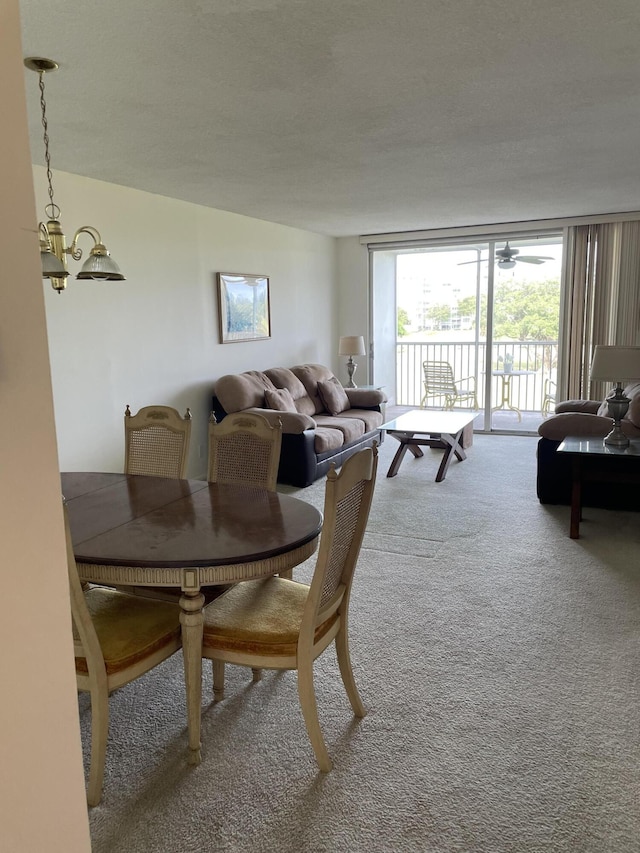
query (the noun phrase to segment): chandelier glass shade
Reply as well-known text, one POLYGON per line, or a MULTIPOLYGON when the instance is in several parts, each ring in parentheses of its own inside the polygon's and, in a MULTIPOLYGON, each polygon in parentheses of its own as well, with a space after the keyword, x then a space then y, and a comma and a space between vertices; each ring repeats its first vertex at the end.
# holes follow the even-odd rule
POLYGON ((85 233, 93 240, 93 245, 88 256, 76 278, 80 280, 92 279, 97 280, 121 281, 126 279, 103 243, 99 230, 89 225, 81 226, 75 233, 71 243, 68 247, 60 218, 60 209, 54 201, 46 109, 44 79, 45 73, 57 70, 58 65, 55 61, 39 57, 29 57, 24 60, 25 67, 39 73, 40 101, 48 185, 49 204, 45 208, 47 223, 39 222, 38 226, 42 272, 43 278, 49 278, 54 290, 60 292, 65 289, 69 274, 67 263, 69 254, 76 262, 82 258, 83 250, 78 245, 79 238, 85 233))

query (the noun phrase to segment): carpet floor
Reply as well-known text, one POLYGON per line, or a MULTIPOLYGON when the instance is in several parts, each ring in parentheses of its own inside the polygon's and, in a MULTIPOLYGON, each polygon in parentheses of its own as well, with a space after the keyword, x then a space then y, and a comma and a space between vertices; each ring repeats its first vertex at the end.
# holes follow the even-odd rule
MULTIPOLYGON (((183 678, 180 654, 110 698, 111 724, 102 804, 89 811, 94 853, 276 853, 424 851, 439 853, 637 853, 640 849, 640 575, 638 514, 586 509, 579 541, 568 538, 569 508, 540 506, 535 495, 535 438, 476 435, 466 462, 453 462, 444 483, 433 482, 441 453, 427 450, 421 461, 407 455, 396 478, 385 476, 397 443, 390 437, 383 443, 371 515, 354 582, 351 612, 351 647, 355 676, 369 714, 361 721, 353 717, 331 649, 315 663, 320 720, 334 768, 328 775, 318 772, 298 705, 295 674, 266 672, 261 682, 252 684, 250 671, 227 666, 226 700, 212 705, 211 670, 205 661, 203 691, 202 765, 187 767, 183 678)), ((79 697, 86 768, 90 727, 89 697, 79 697)), ((322 508, 324 481, 304 490, 286 490, 322 508)), ((309 579, 314 558, 295 570, 296 579, 309 579)))

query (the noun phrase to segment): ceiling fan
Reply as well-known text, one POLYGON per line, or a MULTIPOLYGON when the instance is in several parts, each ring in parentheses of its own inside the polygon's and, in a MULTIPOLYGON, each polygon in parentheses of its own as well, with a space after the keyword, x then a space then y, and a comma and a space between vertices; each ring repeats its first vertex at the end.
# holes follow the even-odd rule
MULTIPOLYGON (((510 269, 514 267, 517 262, 522 262, 536 264, 541 264, 546 260, 552 260, 552 256, 534 256, 530 255, 524 256, 520 256, 519 250, 510 248, 508 240, 505 245, 504 249, 496 250, 495 257, 497 266, 502 269, 510 269)), ((487 258, 464 262, 457 265, 483 262, 489 260, 487 258)))

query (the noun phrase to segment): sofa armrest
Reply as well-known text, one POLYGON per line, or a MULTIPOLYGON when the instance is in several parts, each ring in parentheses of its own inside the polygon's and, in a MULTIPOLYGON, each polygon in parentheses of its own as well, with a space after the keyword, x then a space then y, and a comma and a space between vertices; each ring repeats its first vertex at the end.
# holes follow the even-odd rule
POLYGON ((378 407, 387 402, 387 398, 383 391, 378 389, 344 388, 350 403, 353 408, 373 408, 378 407))
POLYGON ((601 404, 601 401, 583 400, 567 400, 557 404, 555 408, 555 414, 566 413, 587 413, 596 415, 601 404))
POLYGON ((538 426, 538 432, 542 437, 555 441, 563 441, 567 436, 604 437, 611 431, 613 419, 582 411, 584 412, 566 412, 554 415, 538 426))
POLYGON ((273 427, 281 420, 283 433, 290 434, 298 434, 310 429, 316 429, 316 423, 314 419, 307 415, 296 412, 281 411, 256 407, 244 410, 246 411, 259 414, 266 418, 273 427))

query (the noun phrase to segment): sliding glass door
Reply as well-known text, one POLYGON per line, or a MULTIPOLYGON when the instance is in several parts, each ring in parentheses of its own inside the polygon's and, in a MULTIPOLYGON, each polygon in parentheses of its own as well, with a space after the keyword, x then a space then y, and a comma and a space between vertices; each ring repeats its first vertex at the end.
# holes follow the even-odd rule
POLYGON ((554 394, 558 349, 562 236, 558 233, 494 238, 490 240, 407 247, 372 253, 374 372, 377 381, 393 382, 395 403, 402 407, 463 408, 478 406, 475 429, 482 430, 535 432, 554 394), (434 363, 439 371, 450 370, 457 393, 429 383, 429 371, 434 375, 434 363), (382 353, 386 374, 390 374, 388 359, 393 336, 395 376, 380 376, 378 361, 382 353))

